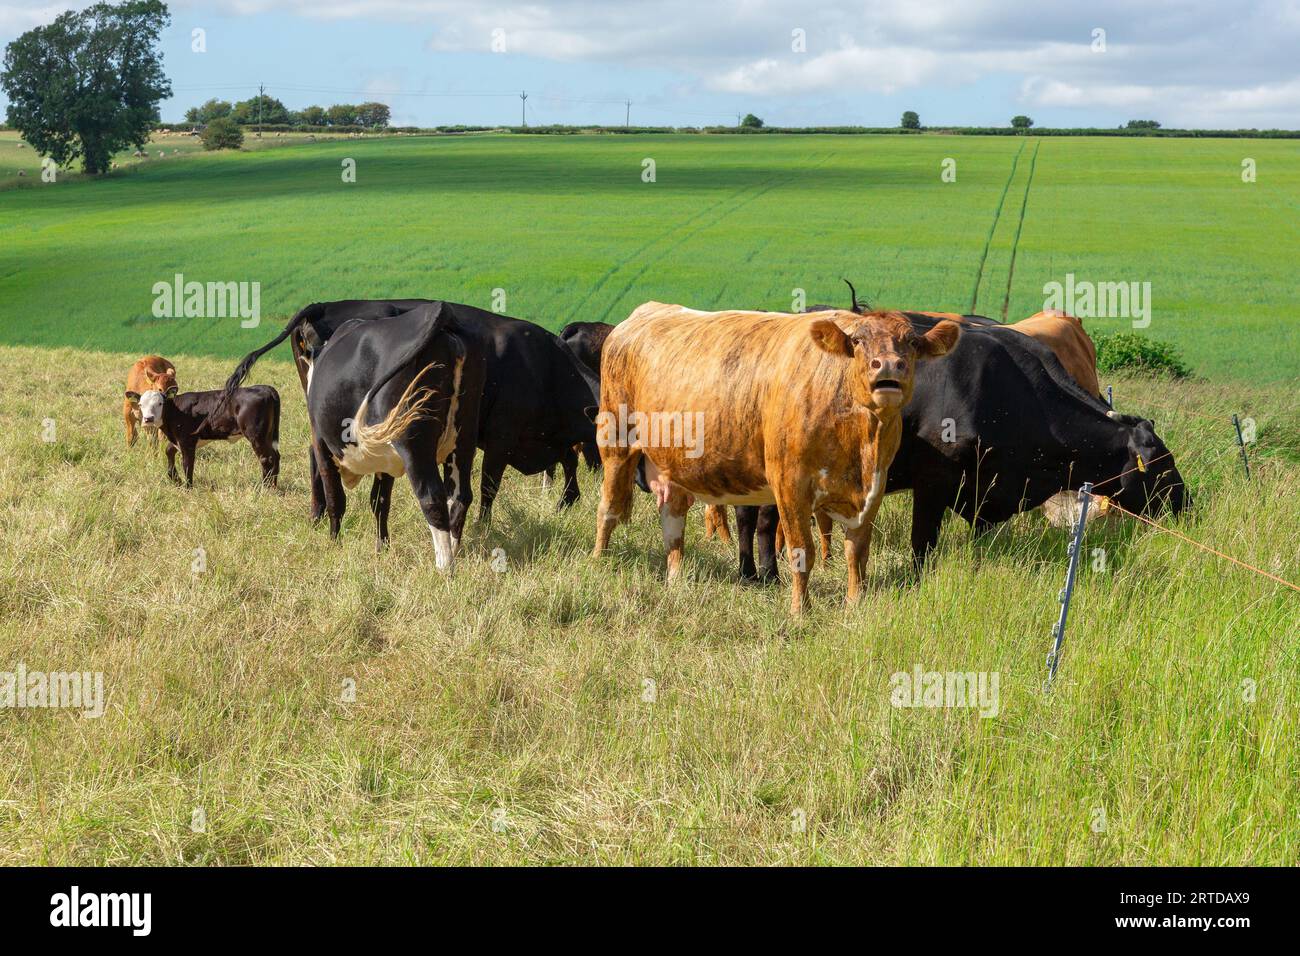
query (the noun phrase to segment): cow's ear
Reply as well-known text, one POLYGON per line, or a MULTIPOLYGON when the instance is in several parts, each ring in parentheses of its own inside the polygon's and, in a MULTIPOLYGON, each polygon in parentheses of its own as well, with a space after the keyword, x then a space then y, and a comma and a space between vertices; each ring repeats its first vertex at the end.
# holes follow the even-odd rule
POLYGON ((164 393, 166 397, 174 399, 178 392, 178 386, 174 385, 170 385, 164 393))
POLYGON ((138 403, 140 398, 140 394, 134 391, 128 390, 125 393, 125 398, 132 403, 138 403))
POLYGON ((845 357, 853 357, 853 345, 850 339, 833 321, 826 319, 819 319, 812 322, 809 327, 811 338, 818 347, 829 354, 845 357))
POLYGON ((918 346, 919 356, 923 359, 936 358, 945 355, 955 347, 961 334, 961 326, 957 323, 947 319, 936 324, 932 329, 919 339, 918 346))

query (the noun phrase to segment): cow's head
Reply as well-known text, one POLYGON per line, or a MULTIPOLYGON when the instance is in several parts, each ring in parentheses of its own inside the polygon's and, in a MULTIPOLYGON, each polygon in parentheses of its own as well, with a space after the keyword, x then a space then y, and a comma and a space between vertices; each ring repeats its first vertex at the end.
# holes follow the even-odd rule
POLYGON ((159 427, 162 419, 163 408, 167 400, 175 397, 179 388, 173 382, 164 389, 154 388, 141 393, 128 390, 125 394, 126 399, 137 405, 141 418, 141 424, 145 427, 154 428, 159 427))
POLYGON ((169 391, 175 392, 177 385, 175 368, 168 368, 156 374, 146 372, 146 377, 151 389, 157 390, 165 393, 169 391))
POLYGON ((1109 492, 1123 508, 1141 514, 1155 514, 1167 507, 1176 515, 1189 504, 1189 498, 1181 475, 1177 469, 1172 454, 1156 433, 1153 421, 1134 416, 1124 415, 1111 411, 1110 417, 1125 426, 1127 432, 1128 460, 1125 474, 1118 480, 1119 490, 1115 493, 1113 484, 1108 488, 1099 488, 1099 492, 1109 492))
POLYGON ((925 334, 918 334, 902 313, 881 311, 858 315, 848 312, 833 313, 839 321, 820 317, 810 323, 809 330, 814 343, 825 352, 852 361, 853 394, 859 403, 879 411, 898 411, 911 399, 917 363, 948 354, 957 343, 961 332, 959 324, 949 321, 941 321, 925 334))

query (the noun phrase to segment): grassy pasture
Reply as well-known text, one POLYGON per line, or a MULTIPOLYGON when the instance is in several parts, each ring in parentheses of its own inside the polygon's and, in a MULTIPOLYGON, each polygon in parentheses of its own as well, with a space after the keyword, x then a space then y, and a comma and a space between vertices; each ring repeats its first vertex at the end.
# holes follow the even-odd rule
MULTIPOLYGON (((0 711, 0 864, 481 863, 773 863, 1294 864, 1300 856, 1297 595, 1155 531, 1124 523, 1089 531, 1088 547, 1106 550, 1105 571, 1084 564, 1057 688, 1043 696, 1044 660, 1065 566, 1065 534, 1026 514, 977 544, 960 521, 947 524, 933 570, 918 584, 907 575, 907 494, 886 500, 863 603, 845 611, 842 556, 813 572, 814 610, 798 622, 787 617, 787 591, 739 585, 728 548, 700 540, 698 510, 688 526, 687 580, 665 589, 657 523, 643 498, 607 560, 590 560, 596 481, 584 473, 582 502, 562 516, 537 480, 509 474, 490 530, 471 525, 461 563, 449 580, 434 571, 428 535, 404 479, 394 495, 393 548, 376 557, 363 488, 353 494, 341 544, 306 524, 305 413, 291 366, 266 359, 256 371, 285 395, 283 495, 256 490, 257 466, 245 444, 202 449, 190 492, 166 482, 163 455, 124 446, 118 413, 123 375, 136 354, 0 347, 6 394, 0 415, 0 666, 103 672, 109 708, 99 720, 53 710, 0 711), (890 674, 923 669, 999 672, 999 714, 986 720, 967 709, 898 709, 890 706, 890 674), (206 549, 207 571, 193 575, 194 548, 206 549), (206 814, 204 833, 190 828, 196 807, 206 814), (355 681, 355 702, 340 699, 347 679, 355 681)), ((1198 500, 1179 530, 1281 576, 1300 581, 1300 417, 1287 387, 1152 383, 1118 379, 1119 407, 1154 414, 1198 500), (1227 419, 1237 409, 1259 423, 1252 483, 1241 478, 1227 419)), ((228 361, 176 354, 182 386, 219 380, 228 361)))
MULTIPOLYGON (((190 492, 167 483, 163 454, 123 445, 119 398, 130 362, 152 350, 176 360, 183 389, 212 388, 289 313, 315 299, 429 294, 486 306, 501 287, 508 311, 554 328, 573 319, 616 321, 645 299, 788 309, 796 287, 811 301, 844 302, 841 274, 876 304, 1028 315, 1042 307, 1045 281, 1151 281, 1154 336, 1176 343, 1200 377, 1176 384, 1115 377, 1117 407, 1154 417, 1197 498, 1177 530, 1289 580, 1300 580, 1300 414, 1295 401, 1300 335, 1293 317, 1300 145, 1291 141, 1028 139, 961 137, 412 137, 308 143, 269 139, 238 155, 190 151, 92 181, 39 182, 39 162, 0 133, 0 669, 103 671, 109 709, 99 720, 53 710, 0 710, 0 863, 856 863, 1293 864, 1300 858, 1298 594, 1151 529, 1123 522, 1091 528, 1062 671, 1051 697, 1040 692, 1065 564, 1066 535, 1025 514, 978 543, 957 520, 947 524, 933 567, 919 583, 908 572, 908 495, 885 501, 863 603, 843 609, 843 557, 814 570, 811 614, 791 621, 786 591, 737 584, 732 550, 700 539, 698 513, 688 525, 687 580, 665 589, 658 523, 642 499, 606 561, 591 561, 596 478, 583 473, 583 502, 562 516, 538 480, 509 473, 490 530, 473 525, 452 578, 434 571, 429 536, 403 478, 394 496, 393 548, 376 557, 364 488, 353 494, 341 544, 306 524, 306 418, 296 377, 281 353, 254 370, 284 395, 282 494, 260 492, 247 445, 203 448, 190 492), (246 330, 233 318, 154 319, 152 285, 179 272, 194 281, 260 281, 264 323, 246 330), (998 673, 999 713, 891 707, 890 675, 914 669, 998 673), (1235 411, 1257 422, 1252 482, 1242 478, 1228 418, 1235 411), (1245 156, 1258 162, 1258 182, 1240 182, 1245 156), (940 181, 942 159, 957 160, 957 182, 940 181), (346 158, 357 160, 357 183, 341 183, 346 158), (641 182, 643 159, 656 160, 656 183, 641 182)), ((1093 319, 1092 332, 1128 330, 1128 319, 1093 319)))
MULTIPOLYGON (((618 320, 649 297, 692 305, 789 309, 797 287, 812 301, 844 302, 843 275, 876 304, 1027 316, 1044 305, 1043 285, 1049 281, 1150 282, 1153 305, 1149 334, 1175 342, 1203 376, 1254 382, 1295 379, 1300 348, 1292 275, 1300 250, 1300 143, 1290 141, 843 136, 482 136, 345 140, 151 161, 98 182, 32 183, 0 199, 0 343, 235 356, 266 340, 267 328, 245 330, 228 318, 155 319, 152 286, 180 272, 193 281, 260 281, 262 313, 276 321, 310 301, 359 296, 433 296, 490 306, 494 288, 505 290, 507 311, 555 328, 571 320, 618 320), (1258 181, 1241 182, 1241 161, 1249 156, 1257 163, 1258 181), (343 160, 357 161, 357 183, 342 183, 343 160), (941 182, 941 163, 956 160, 957 181, 941 182), (646 158, 655 160, 655 183, 641 181, 646 158)), ((1129 329, 1129 319, 1091 319, 1094 332, 1129 329)), ((17 152, 0 138, 0 173, 17 152)))

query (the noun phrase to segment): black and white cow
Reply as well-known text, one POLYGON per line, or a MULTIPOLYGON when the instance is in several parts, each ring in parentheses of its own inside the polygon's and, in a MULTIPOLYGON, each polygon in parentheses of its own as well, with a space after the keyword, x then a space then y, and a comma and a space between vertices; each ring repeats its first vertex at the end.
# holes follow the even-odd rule
MULTIPOLYGON (((487 522, 506 466, 531 475, 562 464, 566 475, 561 508, 578 501, 576 446, 595 445, 595 428, 586 411, 598 403, 599 379, 553 334, 533 323, 455 303, 441 302, 443 313, 474 354, 482 355, 486 367, 478 426, 478 447, 483 450, 480 520, 487 522)), ((227 390, 238 386, 259 356, 289 338, 305 391, 317 356, 340 327, 353 320, 366 322, 394 316, 428 304, 433 300, 396 299, 392 300, 352 300, 311 304, 295 315, 278 337, 243 358, 227 382, 227 390)), ((316 521, 325 511, 324 490, 320 482, 318 461, 313 453, 311 519, 316 521)), ((372 508, 378 505, 384 493, 381 482, 372 492, 372 508)))
POLYGON ((455 328, 454 319, 445 303, 434 301, 385 318, 355 319, 340 326, 326 344, 313 355, 307 391, 307 406, 331 536, 337 538, 346 502, 344 487, 353 488, 365 474, 376 476, 371 505, 377 519, 377 549, 387 540, 387 521, 393 479, 406 475, 432 533, 437 569, 449 572, 462 536, 476 442, 484 375, 482 353, 455 328))

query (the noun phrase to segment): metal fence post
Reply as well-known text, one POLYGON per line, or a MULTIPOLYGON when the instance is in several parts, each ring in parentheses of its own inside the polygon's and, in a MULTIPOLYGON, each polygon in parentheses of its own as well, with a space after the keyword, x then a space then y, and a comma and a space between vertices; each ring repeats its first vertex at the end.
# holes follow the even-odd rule
POLYGON ((1088 510, 1092 495, 1092 482, 1086 482, 1080 490, 1078 499, 1080 507, 1077 523, 1069 552, 1069 562, 1065 586, 1060 593, 1058 599, 1061 605, 1058 621, 1053 630, 1054 642, 1053 647, 1047 658, 1049 670, 1045 691, 1049 691, 1059 665, 1065 633, 1070 603, 1079 565, 1088 510))
POLYGON ((1234 413, 1232 417, 1241 458, 1246 477, 1250 480, 1250 471, 1248 458, 1239 421, 1238 415, 1234 413))

